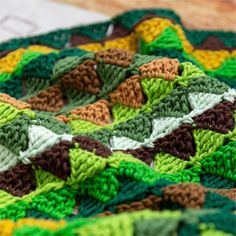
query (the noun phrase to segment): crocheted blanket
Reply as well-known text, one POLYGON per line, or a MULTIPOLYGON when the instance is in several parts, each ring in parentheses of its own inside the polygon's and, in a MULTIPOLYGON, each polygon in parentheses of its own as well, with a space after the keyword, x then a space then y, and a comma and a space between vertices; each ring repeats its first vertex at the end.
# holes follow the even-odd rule
POLYGON ((170 10, 150 9, 131 11, 118 16, 107 22, 61 30, 33 37, 13 40, 0 44, 0 235, 132 235, 235 235, 236 167, 236 54, 235 32, 192 31, 185 28, 176 14, 170 10))

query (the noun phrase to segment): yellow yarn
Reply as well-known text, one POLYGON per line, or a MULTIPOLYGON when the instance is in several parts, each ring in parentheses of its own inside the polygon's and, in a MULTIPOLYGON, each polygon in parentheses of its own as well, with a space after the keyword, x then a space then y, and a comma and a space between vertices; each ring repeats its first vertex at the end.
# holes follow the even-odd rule
POLYGON ((193 56, 208 70, 213 70, 219 67, 225 60, 225 59, 229 58, 230 55, 228 51, 224 50, 217 51, 203 50, 196 50, 193 52, 193 56))
POLYGON ((88 43, 90 44, 86 44, 78 46, 78 48, 82 49, 83 50, 96 52, 97 51, 102 50, 104 49, 102 45, 99 43, 88 43))
POLYGON ((18 228, 26 225, 33 226, 38 226, 42 228, 53 230, 55 230, 66 225, 66 222, 63 220, 58 221, 46 220, 40 219, 28 218, 24 218, 26 219, 21 219, 15 223, 15 227, 18 228))
POLYGON ((33 46, 29 46, 28 49, 30 51, 36 52, 47 53, 45 54, 55 51, 59 51, 57 50, 46 46, 36 45, 31 45, 33 46))
POLYGON ((31 226, 39 226, 37 227, 53 230, 57 230, 57 229, 66 225, 66 222, 63 220, 59 221, 45 220, 29 218, 22 219, 16 222, 14 222, 10 220, 1 220, 0 223, 0 236, 9 236, 13 234, 13 231, 17 229, 18 228, 26 226, 26 225, 31 226))
POLYGON ((129 35, 118 39, 107 41, 106 40, 104 47, 105 49, 112 48, 118 48, 131 51, 132 52, 137 52, 138 48, 137 41, 137 37, 134 32, 129 35))
POLYGON ((173 25, 172 27, 176 30, 179 37, 182 42, 183 47, 185 52, 190 53, 193 51, 193 47, 189 41, 188 41, 184 32, 180 25, 176 24, 178 25, 173 25))
POLYGON ((11 52, 6 56, 0 59, 0 73, 12 73, 15 68, 20 60, 23 54, 26 50, 21 48, 16 50, 12 52, 11 52))
POLYGON ((15 225, 13 221, 9 220, 1 220, 0 223, 0 236, 11 236, 13 232, 15 225))
POLYGON ((149 43, 156 39, 156 37, 160 35, 163 31, 164 29, 173 25, 171 21, 167 19, 158 18, 154 18, 152 19, 143 21, 135 28, 135 32, 140 36, 142 37, 145 42, 149 43))

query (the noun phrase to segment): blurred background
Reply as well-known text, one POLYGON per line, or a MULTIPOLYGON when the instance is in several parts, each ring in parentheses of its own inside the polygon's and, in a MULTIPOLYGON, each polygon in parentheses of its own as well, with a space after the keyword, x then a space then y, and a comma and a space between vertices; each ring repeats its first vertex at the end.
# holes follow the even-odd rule
POLYGON ((236 0, 149 0, 6 0, 0 0, 1 7, 0 10, 0 42, 10 39, 11 38, 22 37, 47 32, 56 29, 70 27, 78 25, 107 20, 111 17, 125 11, 137 8, 169 8, 175 11, 182 18, 183 22, 187 28, 196 29, 208 29, 215 30, 236 31, 236 0))
POLYGON ((198 28, 200 27, 204 29, 215 29, 236 30, 236 0, 57 0, 57 1, 69 3, 85 9, 87 9, 106 14, 106 15, 113 16, 124 11, 136 8, 169 8, 176 11, 182 18, 186 26, 190 28, 198 28))

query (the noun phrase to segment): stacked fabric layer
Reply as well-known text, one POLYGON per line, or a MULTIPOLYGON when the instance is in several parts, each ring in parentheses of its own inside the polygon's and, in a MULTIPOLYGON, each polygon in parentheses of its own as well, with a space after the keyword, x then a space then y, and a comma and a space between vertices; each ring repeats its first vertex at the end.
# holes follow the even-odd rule
POLYGON ((235 33, 189 31, 183 28, 179 19, 174 13, 166 10, 140 10, 126 13, 102 24, 79 27, 68 30, 61 30, 32 38, 18 39, 1 44, 0 75, 0 235, 184 235, 235 235, 236 191, 235 187, 236 173, 236 132, 235 47, 233 38, 235 33), (135 54, 137 51, 145 55, 135 54))

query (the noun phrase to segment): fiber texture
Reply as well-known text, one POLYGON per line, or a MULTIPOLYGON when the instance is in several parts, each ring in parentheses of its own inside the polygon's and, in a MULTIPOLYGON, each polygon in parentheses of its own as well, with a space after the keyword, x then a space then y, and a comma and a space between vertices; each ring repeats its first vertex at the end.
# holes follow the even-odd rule
POLYGON ((0 235, 140 235, 235 235, 236 213, 236 91, 235 54, 235 33, 191 31, 184 28, 178 16, 168 10, 150 10, 131 11, 117 17, 108 22, 65 30, 61 30, 31 38, 15 39, 0 45, 0 231, 0 235))

